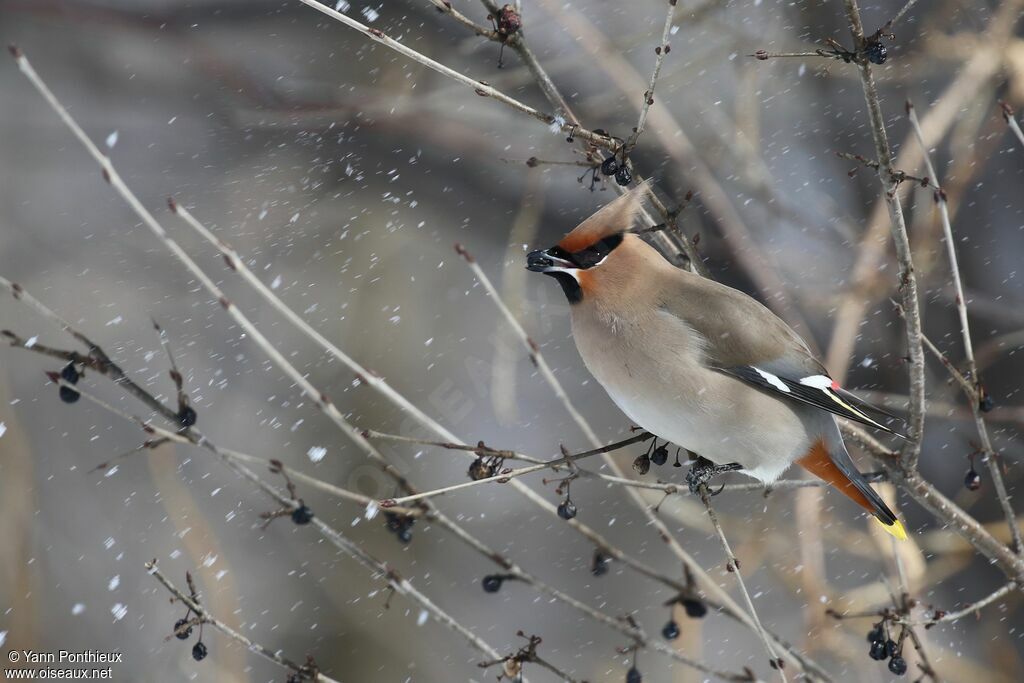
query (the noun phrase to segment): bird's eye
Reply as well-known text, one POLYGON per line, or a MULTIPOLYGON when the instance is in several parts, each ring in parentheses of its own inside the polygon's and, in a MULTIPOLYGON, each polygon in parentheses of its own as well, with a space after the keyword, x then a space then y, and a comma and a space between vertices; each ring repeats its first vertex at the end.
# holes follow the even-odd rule
POLYGON ((585 249, 572 254, 572 260, 582 269, 590 268, 598 264, 614 250, 623 240, 623 235, 620 233, 616 233, 597 242, 585 249))

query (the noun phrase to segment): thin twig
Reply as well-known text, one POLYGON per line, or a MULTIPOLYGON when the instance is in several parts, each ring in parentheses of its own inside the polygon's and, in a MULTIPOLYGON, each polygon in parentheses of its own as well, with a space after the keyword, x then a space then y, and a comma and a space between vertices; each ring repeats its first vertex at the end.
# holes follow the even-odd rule
POLYGON ((898 11, 896 15, 885 24, 880 31, 881 32, 889 33, 891 30, 919 0, 907 0, 903 7, 898 11))
POLYGON ((742 594, 746 603, 757 632, 768 655, 772 668, 778 670, 781 681, 788 681, 784 669, 784 661, 777 656, 757 613, 751 597, 741 574, 739 561, 733 553, 716 514, 711 504, 709 491, 706 484, 700 486, 700 496, 705 506, 710 520, 721 543, 727 559, 727 570, 735 575, 742 594))
POLYGON ((671 49, 670 42, 672 26, 677 0, 669 0, 660 44, 656 49, 656 59, 647 90, 645 92, 637 124, 624 146, 625 154, 635 147, 640 136, 645 130, 649 111, 654 102, 655 87, 665 59, 671 49))
POLYGON ((1024 145, 1024 132, 1021 128, 1015 117, 1015 113, 1011 107, 1005 102, 1001 102, 1002 112, 1005 120, 1009 127, 1015 135, 1023 147, 1024 145))
POLYGON ((208 612, 202 604, 192 596, 185 593, 178 588, 159 570, 156 559, 145 563, 145 567, 148 573, 156 578, 172 595, 176 601, 180 602, 195 614, 202 624, 208 624, 243 646, 249 651, 285 668, 293 671, 303 676, 303 680, 312 680, 327 683, 339 683, 335 680, 317 671, 311 671, 308 666, 301 665, 292 660, 253 641, 224 623, 208 612))
MULTIPOLYGON (((1010 528, 1014 550, 1019 553, 1024 552, 1024 543, 1000 468, 1000 464, 981 413, 980 398, 980 380, 975 359, 968 317, 966 300, 962 284, 950 219, 946 194, 941 187, 935 191, 935 200, 938 205, 955 293, 955 299, 968 373, 975 390, 967 393, 975 423, 984 453, 984 461, 991 477, 996 495, 1010 528)), ((938 176, 931 160, 916 112, 909 100, 906 105, 907 114, 916 138, 922 149, 922 156, 929 176, 938 182, 938 176)))
MULTIPOLYGON (((906 317, 906 337, 908 346, 910 383, 909 439, 904 446, 903 457, 908 468, 914 468, 920 453, 923 437, 925 410, 925 370, 921 337, 922 331, 917 283, 903 210, 897 190, 898 184, 893 181, 894 168, 879 98, 870 63, 865 59, 858 65, 879 167, 878 174, 882 187, 882 194, 889 211, 891 232, 900 268, 899 288, 906 317)), ((855 49, 861 49, 866 42, 857 0, 843 0, 855 49)))
POLYGON ((479 35, 493 41, 501 41, 501 36, 497 32, 475 22, 454 8, 453 3, 449 0, 428 0, 439 12, 448 15, 464 26, 470 29, 479 35))
POLYGON ((936 611, 932 619, 914 620, 902 620, 897 623, 904 623, 910 626, 922 626, 929 628, 937 624, 950 623, 979 612, 986 607, 1018 589, 1018 583, 1011 581, 985 597, 959 610, 951 612, 936 611))
POLYGON ((470 78, 420 53, 389 37, 381 30, 368 27, 358 21, 315 0, 298 0, 304 4, 340 22, 364 35, 373 41, 383 45, 424 66, 473 89, 478 95, 491 98, 545 123, 558 131, 567 133, 572 132, 574 136, 603 148, 614 149, 619 144, 609 137, 586 129, 563 118, 540 111, 494 88, 485 82, 470 78))
POLYGON ((380 501, 381 507, 389 508, 395 505, 401 505, 488 483, 507 483, 511 479, 547 469, 554 468, 596 455, 609 453, 639 442, 651 439, 652 435, 645 433, 620 441, 576 454, 571 454, 543 463, 515 469, 501 471, 492 476, 463 482, 432 490, 401 497, 387 499, 380 501))

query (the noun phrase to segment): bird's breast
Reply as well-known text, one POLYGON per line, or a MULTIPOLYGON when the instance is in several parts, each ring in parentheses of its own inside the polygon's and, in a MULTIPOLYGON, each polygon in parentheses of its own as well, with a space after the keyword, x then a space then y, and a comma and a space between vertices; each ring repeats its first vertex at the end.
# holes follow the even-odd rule
POLYGON ((573 312, 573 332, 581 357, 592 374, 629 419, 646 430, 718 463, 739 462, 754 477, 771 482, 795 459, 802 456, 810 440, 798 406, 785 403, 707 366, 704 353, 705 341, 685 322, 667 312, 656 312, 641 318, 626 314, 604 315, 584 309, 573 312))

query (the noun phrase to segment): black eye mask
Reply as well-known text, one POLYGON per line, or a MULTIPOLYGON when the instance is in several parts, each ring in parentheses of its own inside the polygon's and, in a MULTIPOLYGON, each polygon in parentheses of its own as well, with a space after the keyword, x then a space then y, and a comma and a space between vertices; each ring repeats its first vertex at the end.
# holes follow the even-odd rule
POLYGON ((623 242, 623 233, 616 233, 605 238, 584 249, 571 253, 562 248, 557 246, 547 250, 552 256, 563 259, 572 263, 582 270, 590 268, 599 263, 618 246, 623 242))

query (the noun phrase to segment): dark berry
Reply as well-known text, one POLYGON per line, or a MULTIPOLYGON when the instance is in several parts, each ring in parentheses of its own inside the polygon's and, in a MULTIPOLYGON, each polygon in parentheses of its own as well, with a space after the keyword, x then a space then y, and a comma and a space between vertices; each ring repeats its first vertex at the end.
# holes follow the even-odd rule
POLYGON ((61 370, 61 378, 67 382, 75 385, 79 380, 80 376, 73 362, 71 362, 61 370))
POLYGON ((906 674, 908 667, 905 659, 901 656, 895 656, 889 661, 888 666, 889 670, 895 675, 900 676, 906 674))
POLYGON ((968 490, 975 491, 981 488, 982 482, 979 474, 972 466, 966 474, 964 480, 964 485, 968 490))
POLYGON ((898 649, 898 645, 895 641, 890 638, 885 641, 886 652, 889 657, 897 656, 898 649))
POLYGON ((184 618, 177 621, 174 626, 174 633, 176 638, 180 640, 186 640, 191 636, 192 630, 192 626, 188 626, 187 628, 183 628, 188 622, 188 618, 184 618))
POLYGON ((880 65, 884 63, 887 59, 887 48, 879 42, 872 42, 865 48, 865 53, 869 61, 875 64, 880 65))
POLYGON ((651 455, 651 461, 654 465, 661 466, 666 464, 668 457, 668 450, 666 446, 663 445, 656 447, 651 455))
POLYGON ((591 573, 595 576, 602 576, 608 572, 608 568, 611 558, 609 557, 599 550, 594 553, 591 569, 591 573))
POLYGON ((991 396, 982 390, 982 395, 979 401, 979 409, 983 412, 990 412, 994 407, 994 401, 991 396))
POLYGON ((883 641, 885 638, 885 636, 881 625, 877 625, 869 632, 867 636, 867 640, 869 643, 873 643, 877 641, 883 641))
POLYGON ((687 615, 692 618, 702 618, 707 615, 708 609, 703 601, 692 599, 682 599, 682 605, 687 615))
POLYGON ((411 529, 416 521, 411 518, 397 515, 393 513, 385 513, 386 528, 393 533, 395 533, 400 542, 404 544, 409 543, 412 538, 411 529))
POLYGON ((626 677, 626 683, 642 683, 642 676, 639 670, 634 666, 628 670, 626 677))
POLYGON ((615 175, 619 168, 618 162, 615 156, 613 155, 604 160, 601 165, 601 173, 608 176, 615 175))
POLYGON ((874 660, 879 661, 886 659, 887 655, 885 643, 881 641, 874 641, 871 645, 869 652, 869 656, 874 660))
POLYGON ((483 578, 482 583, 483 590, 488 593, 495 593, 499 591, 503 583, 504 579, 501 575, 488 575, 483 578))
POLYGON ((312 510, 304 504, 303 504, 293 510, 291 514, 291 518, 294 523, 298 525, 305 525, 311 522, 314 516, 312 510))
POLYGON ((198 641, 192 649, 192 656, 195 661, 200 661, 206 658, 208 651, 206 646, 202 641, 198 641))
POLYGON ((573 519, 577 514, 578 511, 576 505, 568 498, 557 507, 557 513, 562 519, 569 520, 573 519))
POLYGON ((62 401, 69 404, 77 402, 81 396, 80 392, 63 385, 59 387, 59 396, 62 401))
POLYGON ((197 412, 190 406, 186 405, 181 407, 177 416, 180 425, 184 427, 190 427, 195 425, 197 421, 197 412))
POLYGON ((673 620, 671 620, 666 623, 661 632, 663 637, 668 640, 674 640, 680 636, 680 630, 678 624, 673 620))
POLYGON ((615 181, 621 186, 627 186, 632 180, 632 176, 631 172, 627 166, 623 163, 615 173, 615 181))
POLYGON ((645 453, 636 458, 633 463, 633 468, 639 475, 645 475, 649 472, 651 463, 650 457, 645 453))
POLYGON ((496 468, 485 461, 483 457, 479 457, 471 463, 468 472, 468 476, 473 480, 480 480, 494 476, 496 468))

